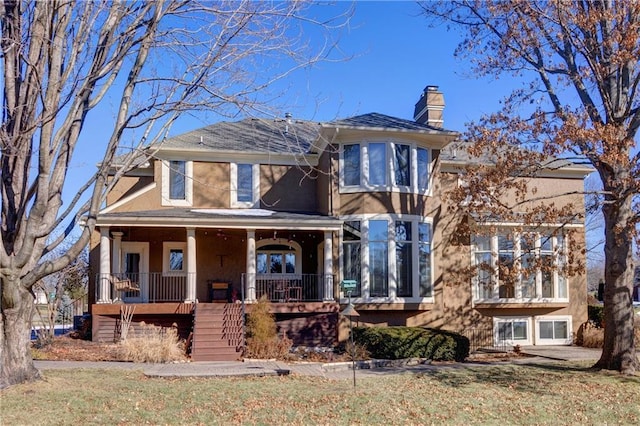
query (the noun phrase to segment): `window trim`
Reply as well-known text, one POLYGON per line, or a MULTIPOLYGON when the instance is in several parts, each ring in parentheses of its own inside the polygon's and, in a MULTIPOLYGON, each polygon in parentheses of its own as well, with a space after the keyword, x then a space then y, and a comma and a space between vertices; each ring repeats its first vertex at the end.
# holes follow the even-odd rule
POLYGON ((192 206, 193 202, 193 161, 180 159, 165 159, 161 161, 161 206, 187 207, 192 206), (170 199, 170 161, 181 161, 185 163, 185 199, 170 199))
MULTIPOLYGON (((491 281, 492 285, 491 298, 481 298, 477 271, 472 278, 473 301, 477 303, 569 303, 569 277, 562 276, 558 270, 554 270, 552 274, 554 297, 542 297, 542 270, 537 269, 535 273, 535 296, 528 298, 522 297, 522 286, 523 278, 520 272, 514 290, 514 297, 499 297, 499 290, 500 281, 498 276, 499 250, 499 238, 508 228, 500 227, 496 233, 487 236, 490 240, 491 267, 493 271, 491 275, 491 281), (558 297, 561 281, 564 281, 566 297, 558 297)), ((563 235, 563 247, 558 247, 558 237, 550 232, 546 233, 533 230, 519 232, 512 231, 514 264, 519 267, 522 255, 521 246, 522 236, 526 234, 536 234, 535 245, 535 258, 540 257, 540 245, 541 239, 550 236, 552 240, 553 263, 557 268, 560 264, 560 259, 566 256, 568 239, 563 235)), ((487 254, 486 250, 478 251, 472 234, 470 243, 471 249, 470 263, 473 268, 477 268, 476 254, 480 252, 487 254)))
POLYGON ((187 242, 176 242, 172 241, 170 242, 163 242, 163 276, 177 276, 186 275, 187 271, 188 254, 187 251, 187 242), (176 249, 181 249, 183 253, 183 264, 182 270, 171 270, 170 267, 170 258, 169 260, 171 250, 175 250, 176 249))
POLYGON ((230 162, 230 208, 255 208, 259 207, 260 199, 260 163, 244 162, 230 162), (238 165, 245 165, 243 164, 252 165, 252 201, 238 201, 237 197, 238 189, 238 165))
POLYGON ((369 192, 390 192, 409 193, 430 196, 432 185, 433 152, 431 148, 419 145, 413 141, 394 138, 372 138, 363 140, 343 141, 340 146, 339 155, 339 193, 369 192), (373 185, 369 183, 369 145, 385 143, 385 184, 379 185, 373 185), (359 150, 361 164, 359 170, 359 185, 345 185, 345 166, 344 149, 345 145, 359 145, 359 150), (410 186, 397 185, 395 181, 395 150, 398 145, 408 146, 410 155, 409 164, 409 174, 410 186), (418 149, 424 149, 427 154, 427 188, 419 188, 418 159, 418 149))
POLYGON ((573 342, 573 331, 572 327, 573 319, 571 315, 550 315, 546 316, 535 316, 534 319, 535 330, 534 343, 536 345, 571 345, 573 342), (554 337, 553 339, 542 339, 540 331, 540 322, 545 322, 547 321, 565 321, 567 324, 567 337, 564 339, 558 339, 554 337))
MULTIPOLYGON (((435 270, 433 244, 433 218, 415 215, 395 214, 364 214, 362 215, 346 215, 339 218, 345 221, 360 221, 362 234, 360 240, 361 248, 360 253, 361 261, 360 296, 351 299, 355 303, 434 303, 435 291, 433 287, 435 270), (387 262, 388 286, 388 297, 370 297, 369 272, 369 220, 386 220, 389 225, 387 262), (412 251, 411 255, 412 267, 412 297, 397 296, 397 284, 395 279, 397 266, 396 261, 396 236, 395 225, 396 221, 406 221, 412 223, 411 232, 412 251), (429 253, 431 293, 431 297, 420 297, 420 272, 418 267, 420 255, 419 227, 420 223, 428 224, 430 229, 429 253)), ((343 275, 345 256, 343 245, 344 235, 342 228, 339 235, 340 240, 339 249, 340 279, 344 279, 343 275)), ((346 303, 346 294, 342 294, 340 303, 346 303)))

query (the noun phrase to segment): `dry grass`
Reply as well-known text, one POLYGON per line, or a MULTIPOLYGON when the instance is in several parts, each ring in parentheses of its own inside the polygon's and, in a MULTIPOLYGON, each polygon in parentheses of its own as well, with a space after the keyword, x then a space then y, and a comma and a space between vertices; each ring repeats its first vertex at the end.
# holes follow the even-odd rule
MULTIPOLYGON (((581 346, 589 348, 602 348, 604 343, 604 328, 596 327, 593 323, 589 321, 584 326, 582 332, 582 337, 581 346)), ((635 342, 640 342, 640 321, 636 321, 634 329, 635 338, 635 342)))
POLYGON ((292 345, 292 341, 285 336, 277 336, 277 328, 274 317, 270 312, 270 303, 264 295, 253 307, 247 321, 247 343, 245 356, 249 358, 272 359, 288 359, 292 345))
POLYGON ((126 361, 156 363, 160 363, 186 360, 185 350, 183 342, 179 339, 177 329, 175 328, 165 328, 142 323, 138 331, 130 330, 127 339, 121 342, 119 346, 122 360, 126 361))
POLYGON ((337 425, 370 424, 374 425, 435 424, 468 425, 483 424, 545 424, 562 425, 591 424, 640 424, 640 378, 589 370, 586 364, 543 364, 536 366, 508 365, 426 370, 422 374, 384 375, 360 378, 355 390, 350 379, 338 380, 293 376, 250 378, 195 378, 151 379, 136 371, 114 370, 44 370, 45 380, 0 391, 2 424, 37 424, 41 425, 78 424, 104 425, 171 424, 246 424, 337 425), (34 418, 33 407, 38 407, 34 418))

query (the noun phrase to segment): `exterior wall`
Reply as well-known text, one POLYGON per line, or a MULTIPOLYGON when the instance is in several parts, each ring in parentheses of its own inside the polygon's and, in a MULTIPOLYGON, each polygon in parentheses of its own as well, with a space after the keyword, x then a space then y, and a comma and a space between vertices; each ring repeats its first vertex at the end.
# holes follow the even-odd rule
POLYGON ((193 166, 193 208, 230 208, 230 168, 229 163, 203 162, 194 161, 193 166))
POLYGON ((279 211, 296 212, 317 212, 317 199, 316 182, 317 172, 308 167, 298 166, 272 165, 266 165, 262 164, 260 170, 260 174, 261 204, 266 208, 279 211))
POLYGON ((154 182, 154 178, 151 176, 127 176, 125 175, 118 180, 112 190, 107 195, 106 204, 110 205, 125 197, 129 196, 137 191, 154 182))

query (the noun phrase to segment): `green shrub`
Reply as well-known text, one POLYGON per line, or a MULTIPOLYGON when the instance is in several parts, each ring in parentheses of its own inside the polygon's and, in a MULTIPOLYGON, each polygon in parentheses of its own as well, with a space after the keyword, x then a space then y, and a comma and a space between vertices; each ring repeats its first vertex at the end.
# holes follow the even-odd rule
POLYGON ((604 326, 604 307, 600 305, 588 305, 588 318, 596 327, 601 328, 604 326))
POLYGON ((440 330, 415 327, 358 327, 353 329, 355 342, 365 347, 373 358, 384 359, 425 358, 435 360, 462 361, 469 355, 469 339, 456 333, 440 330))

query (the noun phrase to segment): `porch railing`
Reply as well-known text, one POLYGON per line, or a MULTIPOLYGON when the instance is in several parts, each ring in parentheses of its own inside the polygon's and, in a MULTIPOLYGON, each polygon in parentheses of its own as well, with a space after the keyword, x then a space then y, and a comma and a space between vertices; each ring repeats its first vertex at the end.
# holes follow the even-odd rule
POLYGON ((264 295, 272 302, 284 302, 284 303, 301 301, 305 302, 320 301, 324 301, 333 296, 333 277, 321 274, 248 274, 244 273, 242 277, 243 293, 246 300, 259 299, 264 295), (251 287, 255 281, 255 288, 251 287))
POLYGON ((107 286, 112 300, 120 299, 124 301, 143 303, 170 302, 175 302, 184 301, 187 296, 187 283, 189 274, 171 275, 165 274, 158 272, 150 273, 130 273, 108 274, 97 274, 96 283, 96 300, 99 299, 101 286, 107 286), (139 287, 139 291, 117 291, 114 284, 115 280, 128 280, 139 287))

